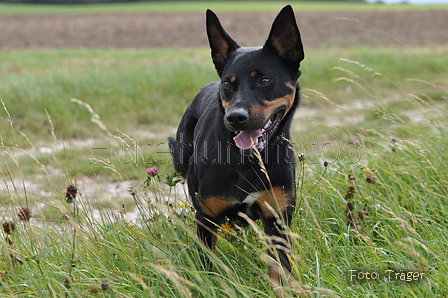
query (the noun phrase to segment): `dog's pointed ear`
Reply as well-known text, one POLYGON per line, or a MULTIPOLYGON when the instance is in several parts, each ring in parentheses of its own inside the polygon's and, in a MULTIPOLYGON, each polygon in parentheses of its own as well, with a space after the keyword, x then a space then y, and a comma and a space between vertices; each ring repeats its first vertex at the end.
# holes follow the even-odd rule
POLYGON ((225 62, 229 54, 233 51, 240 47, 225 31, 222 26, 218 18, 215 13, 208 9, 206 13, 206 20, 207 34, 211 50, 211 54, 213 62, 218 73, 221 76, 225 62))
POLYGON ((282 9, 276 18, 272 26, 271 31, 264 47, 267 51, 274 51, 285 61, 295 69, 300 68, 300 63, 304 58, 304 52, 300 34, 292 7, 289 4, 282 9))

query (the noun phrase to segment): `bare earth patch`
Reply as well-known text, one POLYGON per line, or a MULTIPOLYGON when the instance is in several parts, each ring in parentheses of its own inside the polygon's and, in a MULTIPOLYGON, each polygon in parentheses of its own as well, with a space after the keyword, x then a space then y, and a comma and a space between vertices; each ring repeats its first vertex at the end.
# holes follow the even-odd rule
MULTIPOLYGON (((47 48, 114 47, 204 47, 208 46, 205 31, 205 13, 169 13, 165 14, 112 14, 90 15, 46 15, 0 16, 0 48, 6 49, 19 48, 47 48)), ((376 12, 297 12, 296 17, 301 30, 304 43, 308 46, 352 46, 356 45, 377 46, 428 46, 440 44, 448 44, 448 11, 378 11, 376 12)), ((276 12, 261 13, 219 13, 219 17, 229 34, 246 46, 263 44, 276 12)))

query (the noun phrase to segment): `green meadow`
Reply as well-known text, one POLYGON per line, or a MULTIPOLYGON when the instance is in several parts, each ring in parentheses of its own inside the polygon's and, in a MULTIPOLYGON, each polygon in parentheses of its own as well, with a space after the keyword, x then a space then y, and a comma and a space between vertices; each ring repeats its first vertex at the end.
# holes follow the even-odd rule
MULTIPOLYGON (((247 229, 234 227, 221 230, 216 255, 209 254, 216 270, 210 273, 202 268, 198 250, 202 246, 195 236, 194 213, 181 182, 175 176, 165 139, 173 135, 185 109, 202 85, 218 79, 207 49, 186 48, 182 49, 44 49, 0 51, 0 217, 3 228, 0 235, 0 297, 274 297, 275 292, 269 289, 267 263, 276 261, 269 259, 261 225, 255 222, 247 229), (145 169, 158 166, 159 175, 148 178, 145 169), (76 195, 66 189, 70 184, 78 188, 76 195), (114 191, 120 184, 125 184, 125 192, 114 191)), ((293 148, 297 158, 297 205, 290 231, 293 272, 277 294, 284 297, 448 297, 448 181, 447 177, 448 155, 448 46, 429 48, 307 48, 301 75, 302 103, 292 127, 293 148)), ((0 4, 1 13, 13 14, 18 6, 0 4)), ((20 13, 40 13, 40 7, 27 6, 20 13)), ((115 12, 108 6, 79 8, 115 12)), ((134 7, 156 9, 150 3, 135 3, 134 7)), ((54 13, 64 13, 65 7, 54 7, 54 13)))
POLYGON ((207 8, 217 12, 236 12, 259 11, 277 11, 278 7, 282 7, 289 4, 293 5, 297 11, 345 11, 349 10, 358 11, 389 10, 403 10, 448 9, 448 5, 414 5, 402 4, 392 5, 360 3, 359 2, 351 3, 332 1, 325 2, 325 1, 262 1, 149 1, 151 2, 118 3, 81 5, 37 5, 0 3, 0 15, 44 14, 60 14, 111 13, 151 13, 184 12, 188 13, 195 12, 203 13, 207 8))

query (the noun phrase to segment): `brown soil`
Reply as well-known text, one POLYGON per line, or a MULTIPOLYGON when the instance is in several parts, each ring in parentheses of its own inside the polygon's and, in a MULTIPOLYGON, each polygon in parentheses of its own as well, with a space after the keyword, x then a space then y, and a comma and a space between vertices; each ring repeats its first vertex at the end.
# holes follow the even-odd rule
MULTIPOLYGON (((44 15, 22 16, 0 16, 0 48, 54 48, 67 47, 71 48, 88 47, 201 47, 208 46, 205 31, 205 13, 193 13, 183 14, 171 13, 169 14, 117 14, 95 15, 44 15)), ((297 19, 305 46, 351 46, 356 45, 379 46, 428 46, 448 43, 448 11, 414 11, 390 12, 328 12, 296 13, 297 19)), ((242 45, 260 45, 264 43, 276 13, 219 13, 220 20, 229 34, 242 45)))

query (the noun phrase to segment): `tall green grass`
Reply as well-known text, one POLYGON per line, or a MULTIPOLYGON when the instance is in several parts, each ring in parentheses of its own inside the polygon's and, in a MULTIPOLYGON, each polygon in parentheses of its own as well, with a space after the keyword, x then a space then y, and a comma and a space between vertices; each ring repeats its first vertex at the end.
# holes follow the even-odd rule
MULTIPOLYGON (((419 126, 397 112, 377 111, 391 130, 369 132, 369 137, 359 136, 359 143, 353 153, 358 153, 362 160, 352 164, 346 160, 325 163, 326 159, 309 160, 308 155, 297 165, 298 203, 291 229, 293 272, 282 293, 282 297, 293 297, 299 294, 315 297, 323 296, 340 297, 444 297, 447 293, 447 208, 448 193, 446 175, 447 111, 433 109, 419 126), (351 270, 379 273, 380 278, 368 281, 351 280, 351 270), (424 280, 403 282, 395 279, 395 273, 408 272, 424 273, 424 280), (390 140, 389 131, 399 131, 402 126, 408 127, 402 139, 390 140), (391 280, 387 273, 393 271, 391 280)), ((115 208, 94 203, 96 199, 79 193, 76 203, 67 203, 63 188, 54 189, 50 196, 27 192, 27 203, 21 191, 12 189, 9 194, 10 199, 2 216, 3 223, 13 222, 15 230, 7 234, 3 231, 1 247, 4 257, 0 262, 0 294, 4 297, 87 297, 95 295, 116 297, 273 297, 273 292, 269 290, 266 264, 268 260, 263 236, 254 227, 233 232, 222 231, 216 256, 210 255, 216 269, 212 274, 202 269, 198 251, 201 245, 194 236, 193 213, 190 206, 178 202, 186 197, 178 192, 167 206, 165 195, 170 187, 153 178, 152 188, 145 188, 138 182, 128 195, 135 205, 138 219, 130 221, 126 213, 131 203, 115 208), (17 209, 26 204, 34 212, 40 204, 52 206, 45 216, 37 211, 31 222, 18 220, 17 209)), ((67 177, 67 183, 74 183, 73 177, 67 177)), ((116 198, 117 202, 125 202, 127 198, 116 198)))
MULTIPOLYGON (((44 50, 1 53, 2 108, 1 127, 1 222, 0 297, 275 297, 269 287, 267 267, 269 260, 261 226, 220 232, 217 255, 209 255, 217 270, 209 272, 201 266, 191 206, 180 183, 175 186, 166 174, 174 172, 168 158, 155 145, 172 135, 185 107, 202 85, 216 78, 207 50, 44 50), (116 186, 112 181, 128 181, 130 191, 112 196, 107 192, 116 186), (157 164, 161 173, 147 187, 145 168, 157 164), (68 184, 78 188, 75 202, 66 194, 68 184), (30 222, 23 213, 23 206, 33 212, 30 222), (106 152, 91 148, 108 147, 106 152)), ((306 296, 313 297, 444 297, 448 295, 447 202, 448 119, 447 110, 446 49, 369 50, 359 49, 308 50, 302 78, 303 104, 293 124, 293 146, 297 157, 297 206, 291 228, 293 273, 280 294, 284 297, 306 296), (402 282, 395 279, 395 273, 408 272, 424 273, 424 280, 402 282), (353 279, 351 270, 379 273, 380 278, 371 280, 353 279)))

